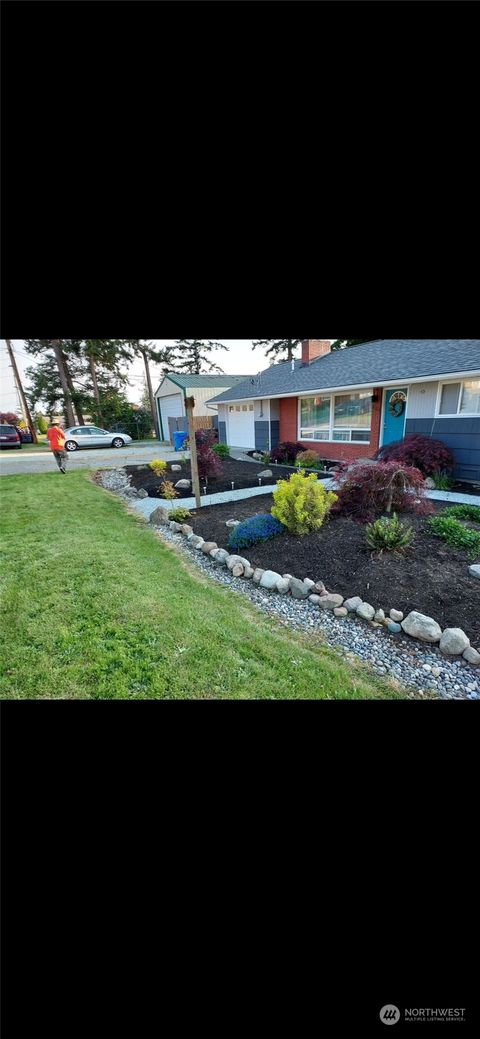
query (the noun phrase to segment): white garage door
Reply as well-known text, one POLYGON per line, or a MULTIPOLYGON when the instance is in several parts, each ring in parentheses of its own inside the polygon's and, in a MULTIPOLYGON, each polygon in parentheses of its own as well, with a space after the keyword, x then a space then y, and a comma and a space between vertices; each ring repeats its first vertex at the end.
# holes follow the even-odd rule
POLYGON ((228 442, 230 446, 251 449, 255 448, 254 404, 228 405, 228 442))
POLYGON ((183 416, 183 400, 181 394, 175 394, 159 398, 163 431, 163 437, 166 441, 170 439, 168 418, 173 417, 178 418, 183 416))

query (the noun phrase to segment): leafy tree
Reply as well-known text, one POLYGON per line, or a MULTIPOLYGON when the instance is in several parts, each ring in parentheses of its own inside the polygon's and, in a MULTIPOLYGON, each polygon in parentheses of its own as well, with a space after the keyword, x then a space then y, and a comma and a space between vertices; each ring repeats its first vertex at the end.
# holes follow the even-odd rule
POLYGON ((334 351, 341 349, 352 347, 363 343, 376 341, 374 340, 348 339, 344 340, 338 339, 334 341, 331 347, 331 350, 334 351))
POLYGON ((123 432, 129 435, 134 439, 142 439, 152 434, 152 418, 149 410, 135 409, 123 393, 112 388, 101 395, 100 405, 93 401, 91 412, 93 421, 114 432, 123 432))
POLYGON ((228 351, 228 347, 221 343, 209 340, 177 340, 175 347, 166 349, 167 360, 171 365, 170 370, 200 375, 204 372, 222 372, 221 368, 211 361, 210 353, 215 350, 223 350, 228 351))
POLYGON ((277 359, 280 354, 285 355, 279 359, 290 361, 294 358, 294 352, 303 341, 300 339, 289 339, 269 340, 264 340, 254 341, 253 345, 253 349, 261 348, 265 348, 265 354, 278 363, 277 359))
POLYGON ((13 412, 0 412, 0 423, 3 423, 18 426, 20 421, 19 417, 13 412))
POLYGON ((36 424, 38 429, 41 434, 45 434, 48 429, 48 423, 45 417, 42 412, 37 412, 35 418, 36 424))

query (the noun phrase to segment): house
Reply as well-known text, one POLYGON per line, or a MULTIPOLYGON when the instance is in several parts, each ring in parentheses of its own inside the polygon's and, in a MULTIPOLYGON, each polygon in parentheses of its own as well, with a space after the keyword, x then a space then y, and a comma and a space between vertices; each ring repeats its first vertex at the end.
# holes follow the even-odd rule
POLYGON ((338 351, 331 352, 331 340, 303 340, 301 359, 274 365, 257 375, 224 391, 208 402, 218 406, 219 440, 233 446, 267 451, 284 441, 300 441, 326 459, 341 461, 373 456, 379 447, 414 433, 422 433, 445 442, 455 453, 457 478, 474 481, 480 480, 480 340, 376 340, 338 351))
POLYGON ((246 380, 250 376, 240 375, 203 375, 167 373, 162 380, 155 394, 160 424, 160 435, 162 440, 170 440, 172 429, 187 429, 185 399, 193 396, 195 400, 194 417, 209 416, 205 426, 212 426, 212 418, 217 419, 217 410, 216 405, 208 408, 207 403, 213 396, 246 380))

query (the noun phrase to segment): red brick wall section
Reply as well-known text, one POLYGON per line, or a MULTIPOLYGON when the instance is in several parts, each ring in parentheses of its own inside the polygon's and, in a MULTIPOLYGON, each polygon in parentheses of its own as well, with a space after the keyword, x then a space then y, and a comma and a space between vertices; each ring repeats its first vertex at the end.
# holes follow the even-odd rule
MULTIPOLYGON (((370 444, 354 444, 326 442, 315 442, 305 441, 305 449, 317 451, 322 457, 338 461, 349 461, 363 457, 373 457, 379 447, 382 401, 383 389, 374 389, 373 394, 377 399, 372 405, 372 432, 370 444)), ((287 441, 294 442, 298 441, 298 398, 283 398, 279 400, 280 408, 280 442, 287 441)))

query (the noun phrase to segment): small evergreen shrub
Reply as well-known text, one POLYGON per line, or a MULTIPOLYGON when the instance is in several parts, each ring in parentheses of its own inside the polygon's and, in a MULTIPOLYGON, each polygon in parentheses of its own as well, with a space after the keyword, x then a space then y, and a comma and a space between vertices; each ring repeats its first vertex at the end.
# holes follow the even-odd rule
POLYGON ((360 462, 343 471, 337 470, 338 499, 332 511, 348 515, 362 523, 372 522, 381 515, 396 512, 411 512, 420 515, 427 515, 434 512, 434 507, 427 497, 424 478, 418 469, 393 461, 366 465, 360 462))
POLYGON ((305 469, 323 470, 324 464, 319 455, 314 450, 306 450, 301 452, 297 455, 295 464, 298 468, 305 469))
POLYGON ((454 468, 454 454, 443 442, 421 434, 412 434, 405 437, 404 440, 395 442, 380 448, 375 457, 378 461, 397 461, 406 466, 417 468, 425 476, 433 476, 434 472, 449 473, 454 468))
POLYGON ((288 481, 284 480, 277 481, 277 489, 273 492, 274 504, 271 514, 287 527, 290 532, 303 535, 320 529, 330 510, 337 500, 337 496, 332 492, 328 492, 314 474, 306 475, 301 472, 292 475, 288 481))
POLYGON ((169 501, 179 497, 179 493, 176 489, 171 481, 163 481, 161 485, 160 492, 161 497, 169 501))
POLYGON ((229 539, 229 546, 233 549, 245 549, 255 544, 264 542, 285 532, 286 528, 280 521, 270 514, 262 514, 251 518, 244 522, 232 530, 229 539))
POLYGON ((394 512, 392 517, 383 517, 366 526, 366 540, 368 547, 380 555, 386 551, 404 552, 412 543, 414 536, 414 532, 412 527, 406 525, 399 520, 397 514, 394 512))
POLYGON ((172 521, 182 524, 187 523, 190 518, 191 518, 191 514, 188 509, 182 507, 178 507, 170 511, 170 517, 172 521))
POLYGON ((429 527, 435 536, 438 536, 454 547, 469 550, 469 558, 474 559, 480 555, 480 532, 469 529, 463 526, 461 522, 452 516, 447 516, 444 515, 432 517, 429 521, 429 527))
POLYGON ((272 463, 289 465, 293 465, 299 451, 304 451, 304 445, 293 442, 284 442, 280 444, 270 452, 270 459, 272 463))
POLYGON ((271 464, 271 454, 270 452, 266 452, 261 454, 261 460, 262 464, 267 465, 271 464))
POLYGON ((228 445, 222 443, 214 444, 212 449, 219 458, 225 459, 230 456, 230 449, 228 445))
POLYGON ((221 460, 211 447, 204 445, 197 448, 197 454, 198 470, 200 478, 207 480, 214 477, 222 475, 223 471, 223 467, 221 460))
POLYGON ((157 476, 161 476, 165 472, 167 468, 167 462, 163 460, 154 460, 149 463, 149 467, 157 476))

